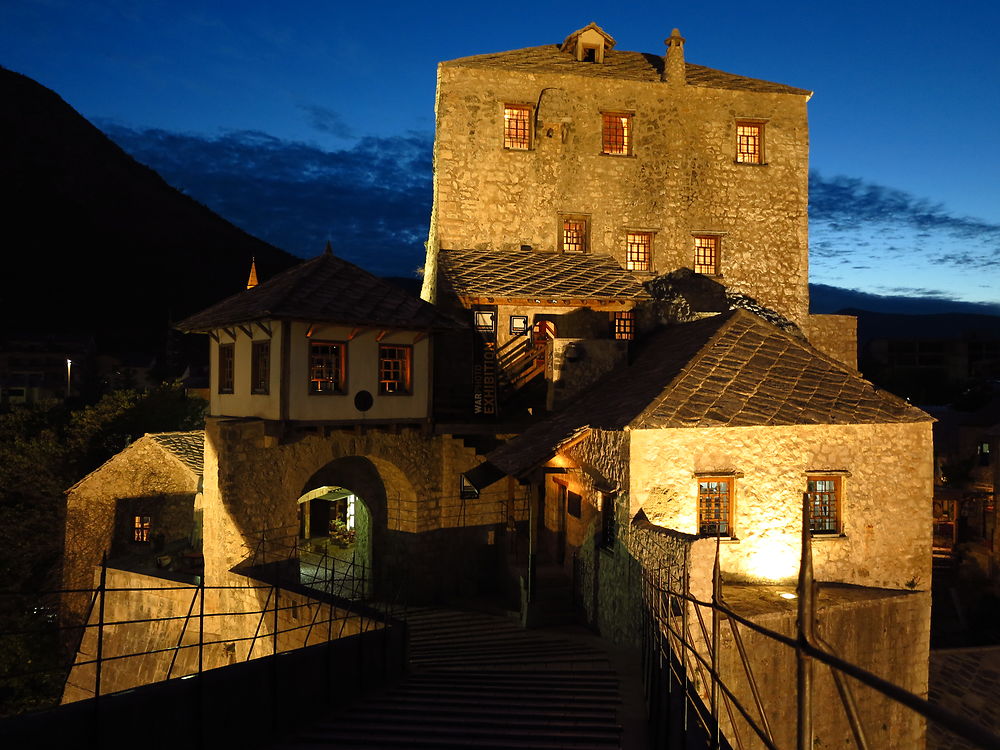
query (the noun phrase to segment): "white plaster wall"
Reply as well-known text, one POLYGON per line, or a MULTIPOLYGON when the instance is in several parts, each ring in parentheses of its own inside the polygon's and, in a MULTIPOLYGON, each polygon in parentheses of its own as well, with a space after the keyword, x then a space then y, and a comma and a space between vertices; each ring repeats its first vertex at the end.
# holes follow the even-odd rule
POLYGON ((348 340, 355 328, 350 326, 318 325, 312 331, 312 340, 346 341, 347 359, 346 394, 315 394, 308 392, 309 340, 306 335, 309 328, 307 323, 293 322, 291 326, 290 398, 289 417, 294 420, 380 420, 425 418, 428 414, 429 383, 430 377, 429 337, 413 331, 391 331, 378 342, 379 329, 364 329, 348 340), (378 348, 380 343, 412 345, 412 394, 379 395, 378 379, 378 348), (355 394, 364 390, 372 394, 375 404, 366 412, 357 411, 354 404, 355 394))
POLYGON ((247 416, 268 419, 280 419, 280 358, 282 335, 281 322, 271 321, 266 324, 272 330, 270 335, 260 326, 255 324, 245 326, 252 334, 252 339, 242 328, 235 326, 227 329, 235 334, 235 340, 224 330, 215 331, 219 341, 212 340, 210 347, 210 414, 214 416, 247 416), (251 394, 251 354, 253 341, 270 340, 269 394, 251 394), (234 344, 235 371, 233 394, 219 394, 219 344, 234 344))

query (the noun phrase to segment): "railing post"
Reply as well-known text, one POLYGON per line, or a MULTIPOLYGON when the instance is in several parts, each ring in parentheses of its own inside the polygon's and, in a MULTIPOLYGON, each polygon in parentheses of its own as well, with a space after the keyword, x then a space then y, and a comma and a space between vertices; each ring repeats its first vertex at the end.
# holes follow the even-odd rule
POLYGON ((798 596, 797 694, 798 719, 797 732, 797 750, 813 750, 812 714, 812 694, 813 658, 805 651, 806 645, 814 645, 815 593, 811 551, 810 508, 809 493, 803 493, 801 535, 801 553, 797 592, 798 596))
POLYGON ((719 607, 722 596, 721 592, 720 537, 717 536, 713 570, 712 617, 712 635, 711 650, 712 670, 711 707, 714 724, 712 731, 713 735, 714 747, 720 747, 720 733, 719 688, 718 679, 720 664, 720 629, 721 621, 719 607))
POLYGON ((102 555, 98 594, 99 599, 97 645, 96 650, 95 687, 95 698, 100 698, 101 692, 102 667, 103 649, 103 638, 105 611, 106 585, 107 569, 107 554, 105 551, 102 555))
POLYGON ((203 675, 204 618, 205 614, 205 583, 204 570, 199 581, 199 618, 198 651, 197 720, 197 740, 199 748, 205 748, 205 724, 204 717, 205 713, 204 698, 205 693, 203 675))
POLYGON ((101 690, 103 648, 103 633, 104 627, 107 569, 107 551, 102 553, 101 568, 98 591, 98 624, 95 672, 95 686, 94 691, 95 695, 94 708, 95 712, 94 729, 94 747, 103 747, 101 732, 101 703, 100 698, 101 690))

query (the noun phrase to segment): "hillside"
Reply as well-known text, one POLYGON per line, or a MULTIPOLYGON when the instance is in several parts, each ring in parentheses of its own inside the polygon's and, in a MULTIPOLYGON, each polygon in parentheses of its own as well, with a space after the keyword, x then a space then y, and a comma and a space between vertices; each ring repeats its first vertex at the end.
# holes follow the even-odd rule
POLYGON ((296 263, 298 259, 246 233, 170 186, 150 169, 136 162, 52 91, 22 75, 0 67, 0 200, 3 207, 4 283, 0 289, 0 308, 5 332, 50 332, 94 334, 100 350, 155 350, 170 324, 242 288, 253 255, 262 280, 296 263))

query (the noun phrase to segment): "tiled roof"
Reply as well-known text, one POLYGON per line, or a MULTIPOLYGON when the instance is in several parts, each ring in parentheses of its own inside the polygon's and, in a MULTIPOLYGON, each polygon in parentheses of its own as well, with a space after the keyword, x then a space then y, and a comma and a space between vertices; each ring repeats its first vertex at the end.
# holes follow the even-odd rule
POLYGON ((177 325, 180 330, 202 332, 240 323, 270 319, 300 320, 358 325, 374 325, 414 330, 457 328, 461 325, 443 315, 431 305, 358 267, 330 253, 324 253, 188 318, 177 325))
POLYGON ((618 369, 552 417, 533 426, 486 456, 489 463, 508 474, 517 474, 550 458, 560 445, 591 428, 604 430, 736 426, 779 426, 817 424, 870 424, 930 421, 932 417, 890 393, 875 388, 854 371, 743 309, 664 328, 648 337, 632 365, 618 369))
POLYGON ((609 256, 563 253, 544 253, 525 251, 442 250, 439 254, 439 267, 443 285, 459 296, 476 297, 571 299, 641 299, 649 297, 636 277, 623 269, 609 256))
MULTIPOLYGON (((664 62, 662 56, 646 53, 606 49, 603 63, 578 62, 571 52, 561 50, 559 45, 554 44, 496 53, 477 55, 444 62, 442 66, 471 67, 495 67, 532 73, 543 72, 562 73, 599 78, 611 78, 660 83, 664 62)), ((771 93, 810 95, 811 91, 782 84, 737 75, 686 62, 686 80, 688 85, 704 87, 771 93)))
POLYGON ((172 454, 200 477, 202 476, 204 468, 204 430, 184 432, 152 433, 147 435, 167 451, 172 454))

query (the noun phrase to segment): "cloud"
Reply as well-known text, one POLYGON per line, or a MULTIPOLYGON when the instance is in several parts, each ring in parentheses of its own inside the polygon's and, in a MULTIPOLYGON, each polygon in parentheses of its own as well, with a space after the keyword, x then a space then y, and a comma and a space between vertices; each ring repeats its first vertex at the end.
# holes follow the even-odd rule
POLYGON ((875 294, 824 284, 810 284, 811 313, 834 313, 849 309, 888 313, 915 314, 935 314, 958 313, 1000 316, 1000 303, 979 303, 958 301, 947 295, 941 296, 941 290, 912 288, 899 288, 896 294, 875 294))
POLYGON ((947 265, 969 270, 994 268, 1000 265, 1000 224, 954 214, 938 203, 916 197, 904 191, 846 176, 826 177, 811 169, 809 182, 810 196, 810 229, 814 237, 812 246, 820 251, 817 257, 828 257, 851 254, 853 249, 868 246, 860 240, 877 236, 880 253, 923 257, 924 262, 947 265), (963 252, 936 252, 944 245, 952 245, 963 243, 963 252))
POLYGON ((306 113, 309 124, 317 131, 329 134, 344 139, 355 139, 355 133, 339 113, 321 105, 311 104, 299 104, 299 109, 306 113))
MULTIPOLYGON (((128 127, 115 122, 100 122, 101 128, 130 154, 159 172, 167 181, 256 236, 303 257, 313 256, 330 239, 337 254, 380 275, 410 275, 423 264, 432 195, 432 133, 414 132, 388 137, 362 136, 340 150, 326 150, 313 144, 286 141, 259 131, 228 131, 212 136, 128 127)), ((876 294, 923 295, 927 300, 996 298, 991 288, 981 288, 1000 269, 1000 225, 952 214, 939 205, 890 188, 849 177, 827 178, 814 171, 810 174, 811 271, 813 280, 876 294)), ((301 105, 317 130, 347 138, 350 129, 338 113, 321 106, 301 105)))
POLYGON ((102 129, 132 156, 156 170, 167 181, 250 233, 305 258, 319 253, 329 238, 337 254, 379 275, 411 275, 423 262, 432 198, 432 135, 423 133, 361 138, 352 147, 329 152, 311 144, 285 141, 259 131, 229 131, 213 136, 126 127, 116 123, 100 122, 102 129))

